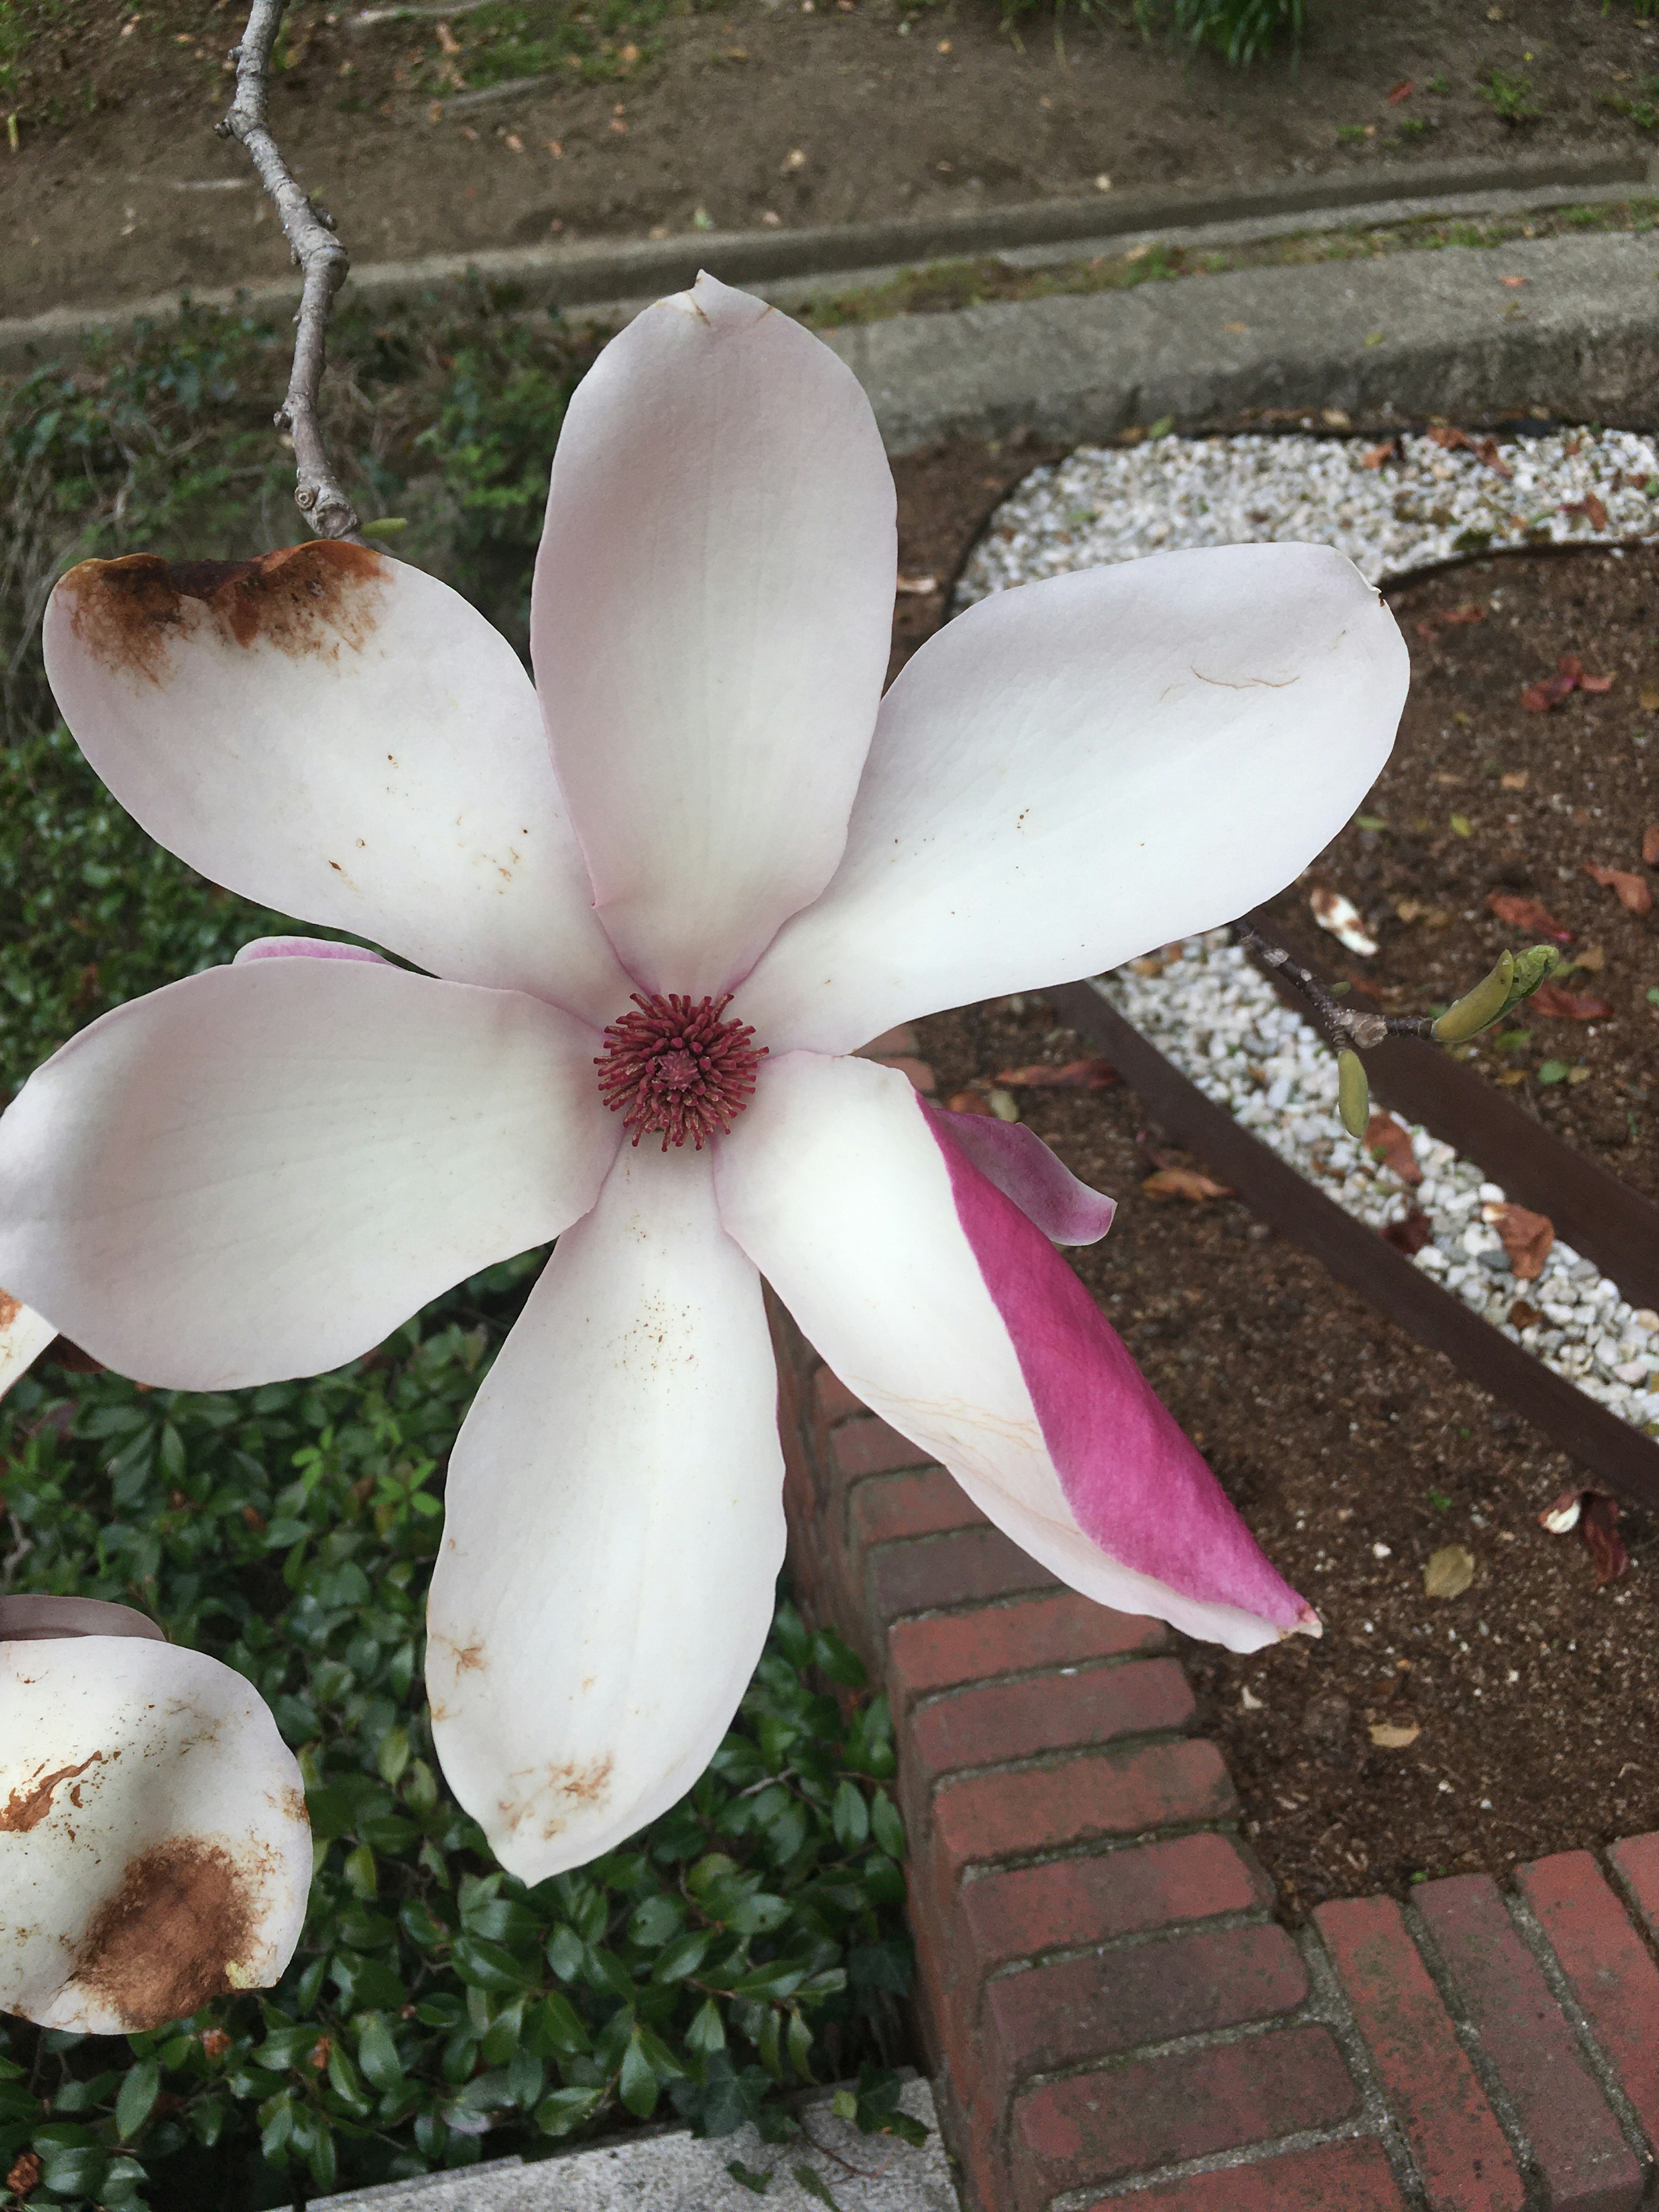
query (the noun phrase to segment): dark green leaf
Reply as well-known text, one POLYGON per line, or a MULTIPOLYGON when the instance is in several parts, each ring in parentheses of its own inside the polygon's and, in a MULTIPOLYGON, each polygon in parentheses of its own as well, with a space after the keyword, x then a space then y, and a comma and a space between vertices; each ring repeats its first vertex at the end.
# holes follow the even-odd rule
POLYGON ((803 2165, 793 2169, 793 2178, 805 2194, 830 2209, 830 2212, 841 2212, 836 2201, 821 2176, 811 2167, 803 2165))

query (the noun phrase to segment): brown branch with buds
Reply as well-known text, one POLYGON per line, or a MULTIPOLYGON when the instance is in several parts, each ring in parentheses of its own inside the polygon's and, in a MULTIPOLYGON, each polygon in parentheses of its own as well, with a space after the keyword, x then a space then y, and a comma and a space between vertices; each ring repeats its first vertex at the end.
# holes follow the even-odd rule
POLYGON ((1539 988, 1556 966, 1558 957, 1553 946, 1535 946, 1517 957, 1506 951, 1486 977, 1437 1017, 1391 1016, 1345 1006, 1319 978, 1242 919, 1231 925, 1235 940, 1309 1002, 1338 1056, 1340 1109, 1345 1127, 1356 1137, 1364 1137, 1369 1120, 1369 1085, 1359 1054, 1380 1046, 1390 1036, 1413 1036, 1443 1048, 1462 1044, 1497 1022, 1539 988))
POLYGON ((1436 1022, 1431 1017, 1388 1017, 1371 1011, 1358 1011, 1344 1006, 1316 975, 1296 962, 1284 948, 1269 942, 1245 921, 1232 924, 1232 936, 1268 969, 1285 981, 1309 1001, 1325 1029, 1333 1049, 1364 1051, 1376 1048, 1390 1034, 1433 1037, 1436 1022))
POLYGON ((216 128, 218 135, 235 138, 246 150, 265 191, 276 207, 295 262, 304 278, 289 388, 274 420, 292 439, 296 466, 295 501, 319 538, 362 543, 359 519, 351 501, 334 474, 318 419, 317 399, 325 363, 326 328, 335 295, 349 273, 349 257, 328 216, 319 211, 295 181, 270 129, 267 118, 270 54, 287 0, 253 0, 246 31, 233 55, 237 85, 232 106, 216 128))

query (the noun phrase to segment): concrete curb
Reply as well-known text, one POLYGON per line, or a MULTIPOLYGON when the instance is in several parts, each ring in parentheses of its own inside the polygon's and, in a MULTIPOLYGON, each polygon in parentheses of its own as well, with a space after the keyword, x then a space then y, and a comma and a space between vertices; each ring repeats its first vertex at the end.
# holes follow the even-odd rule
MULTIPOLYGON (((1312 228, 1359 216, 1425 212, 1454 202, 1464 211, 1490 202, 1518 206, 1535 198, 1600 198, 1659 183, 1659 160, 1638 149, 1600 158, 1372 167, 1322 177, 1273 180, 1255 187, 1152 189, 972 210, 947 216, 791 230, 714 232, 665 240, 506 248, 356 266, 349 279, 351 297, 373 303, 459 287, 473 276, 522 285, 532 305, 591 308, 649 299, 689 285, 705 267, 731 283, 765 290, 870 276, 942 260, 1073 245, 1083 251, 1152 232, 1166 236, 1259 223, 1268 234, 1300 217, 1312 228)), ((69 307, 0 321, 0 368, 14 368, 142 319, 166 323, 180 310, 176 291, 95 307, 69 307)), ((297 300, 298 277, 253 286, 208 288, 191 295, 203 306, 270 310, 297 300)))
POLYGON ((793 2179, 793 2169, 805 2164, 817 2172, 845 2212, 959 2212, 927 2081, 918 2077, 905 2084, 902 2108, 931 2130, 927 2145, 918 2151, 890 2137, 867 2137, 831 2115, 827 2094, 798 2107, 812 2138, 780 2146, 764 2143, 751 2126, 718 2140, 696 2140, 684 2130, 644 2130, 528 2164, 515 2157, 313 2202, 310 2212, 749 2212, 757 2195, 727 2172, 732 2160, 772 2177, 763 2201, 776 2212, 811 2212, 816 2200, 793 2179), (830 2154, 814 2156, 814 2142, 830 2154))
POLYGON ((1659 233, 1515 241, 1502 249, 1450 248, 1370 260, 1239 271, 1088 295, 1066 295, 847 326, 827 336, 868 391, 890 452, 904 453, 949 434, 997 439, 1021 430, 1056 444, 1085 441, 1166 416, 1194 422, 1258 411, 1341 409, 1356 420, 1384 422, 1437 416, 1465 423, 1527 412, 1639 425, 1659 416, 1659 233))

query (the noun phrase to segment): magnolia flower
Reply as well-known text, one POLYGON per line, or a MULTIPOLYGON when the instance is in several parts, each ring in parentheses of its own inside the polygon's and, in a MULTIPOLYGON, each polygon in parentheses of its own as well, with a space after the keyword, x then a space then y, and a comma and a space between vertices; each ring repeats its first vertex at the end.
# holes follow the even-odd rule
POLYGON ((866 400, 836 356, 779 313, 707 279, 647 311, 607 348, 573 400, 557 451, 532 607, 535 689, 504 640, 442 583, 366 549, 319 543, 228 566, 88 562, 58 584, 46 620, 47 665, 63 714, 105 782, 152 834, 216 882, 313 923, 368 937, 427 974, 337 945, 282 938, 104 1016, 34 1075, 0 1123, 0 1279, 111 1367, 161 1386, 217 1390, 313 1372, 364 1353, 422 1303, 493 1261, 559 1239, 458 1437, 429 1604, 428 1687, 444 1771, 507 1867, 531 1882, 615 1845, 679 1797, 716 1749, 762 1649, 785 1547, 764 1277, 847 1384, 952 1472, 992 1519, 1079 1590, 1245 1650, 1317 1620, 1269 1565, 1049 1239, 1098 1237, 1111 1212, 1026 1131, 935 1112, 898 1073, 848 1054, 895 1023, 959 1003, 1085 975, 1242 912, 1290 880, 1346 819, 1387 757, 1406 688, 1406 651, 1378 595, 1334 552, 1292 544, 1190 553, 1051 580, 979 605, 924 646, 883 698, 896 571, 893 484, 866 400))
POLYGON ((237 1673, 202 1654, 170 1646, 146 1618, 117 1604, 45 1596, 0 1596, 0 2008, 51 2027, 100 2033, 134 2033, 191 2013, 218 1993, 275 1984, 297 1943, 312 1873, 312 1846, 299 1768, 263 1701, 237 1673))

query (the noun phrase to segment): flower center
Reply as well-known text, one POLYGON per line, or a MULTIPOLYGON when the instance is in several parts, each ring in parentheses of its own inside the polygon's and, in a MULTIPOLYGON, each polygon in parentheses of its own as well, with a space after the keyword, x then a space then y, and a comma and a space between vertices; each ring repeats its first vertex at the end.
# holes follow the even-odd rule
POLYGON ((755 1090, 759 1060, 768 1048, 752 1046, 752 1027, 722 1017, 732 994, 694 1002, 688 995, 633 994, 634 1011, 620 1017, 604 1031, 607 1051, 596 1058, 600 1091, 611 1111, 622 1111, 636 1147, 643 1134, 661 1131, 663 1152, 691 1140, 697 1150, 714 1133, 726 1133, 755 1090))

